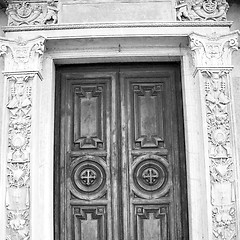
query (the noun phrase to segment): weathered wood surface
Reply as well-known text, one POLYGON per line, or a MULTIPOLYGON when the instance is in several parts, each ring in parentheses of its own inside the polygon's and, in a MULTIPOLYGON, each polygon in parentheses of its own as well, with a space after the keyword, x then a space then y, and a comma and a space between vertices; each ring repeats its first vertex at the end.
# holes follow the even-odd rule
POLYGON ((56 147, 56 174, 55 178, 56 188, 56 217, 55 221, 56 231, 56 239, 65 239, 82 240, 89 239, 130 240, 171 240, 188 238, 186 207, 186 180, 184 156, 182 110, 180 92, 181 92, 178 66, 174 64, 170 65, 130 66, 120 65, 116 66, 80 67, 59 67, 57 81, 56 108, 60 110, 56 112, 56 147))

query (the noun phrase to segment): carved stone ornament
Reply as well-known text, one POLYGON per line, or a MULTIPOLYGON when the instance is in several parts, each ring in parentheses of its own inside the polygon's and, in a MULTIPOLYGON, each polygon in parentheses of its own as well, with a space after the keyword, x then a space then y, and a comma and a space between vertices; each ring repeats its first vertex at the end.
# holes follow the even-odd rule
POLYGON ((196 68, 197 67, 231 67, 231 60, 232 52, 238 49, 238 32, 234 32, 227 35, 219 36, 215 33, 209 36, 205 36, 198 34, 190 34, 190 44, 189 42, 190 47, 193 52, 193 56, 196 68))
POLYGON ((233 154, 234 150, 232 129, 231 108, 231 102, 229 84, 231 65, 231 56, 233 51, 237 49, 238 44, 237 40, 238 36, 238 31, 227 35, 218 37, 216 36, 202 36, 195 34, 190 34, 190 45, 194 58, 197 71, 199 74, 200 81, 204 81, 204 88, 203 92, 204 96, 207 127, 208 156, 210 173, 211 188, 210 192, 212 211, 212 240, 232 239, 231 240, 237 239, 237 230, 236 207, 235 191, 236 179, 235 175, 236 161, 233 154))
POLYGON ((7 191, 6 200, 7 216, 8 220, 7 225, 7 235, 8 239, 26 239, 30 238, 29 218, 30 208, 29 200, 30 182, 30 159, 31 161, 30 152, 31 128, 32 88, 32 81, 35 75, 23 74, 17 75, 8 75, 7 78, 10 90, 9 95, 9 100, 7 106, 9 110, 9 127, 8 134, 9 138, 8 141, 9 145, 8 149, 7 170, 7 191))
POLYGON ((4 57, 5 71, 3 72, 8 83, 8 101, 6 104, 8 111, 8 122, 6 122, 6 128, 8 124, 8 150, 7 154, 6 189, 6 239, 11 240, 17 239, 20 240, 30 240, 30 217, 31 205, 29 196, 30 196, 31 187, 30 183, 31 173, 31 152, 30 148, 31 144, 32 112, 32 87, 33 81, 37 81, 36 77, 39 78, 39 71, 35 71, 40 68, 41 57, 44 50, 44 38, 40 37, 29 41, 14 41, 1 38, 0 41, 0 55, 4 57))
POLYGON ((10 2, 6 11, 6 12, 8 16, 8 25, 11 26, 37 25, 50 24, 56 24, 58 21, 58 11, 57 2, 56 4, 54 0, 49 0, 38 2, 40 1, 21 1, 17 0, 17 1, 10 2))
POLYGON ((41 56, 42 56, 45 49, 44 43, 46 39, 42 37, 38 37, 36 38, 28 41, 24 41, 24 40, 20 38, 16 40, 8 40, 4 38, 0 38, 0 56, 4 56, 5 58, 5 67, 4 71, 7 72, 22 71, 26 71, 30 70, 33 71, 37 71, 41 70, 41 56))
POLYGON ((176 16, 178 21, 226 21, 226 15, 229 8, 229 6, 226 0, 177 0, 176 7, 176 16))

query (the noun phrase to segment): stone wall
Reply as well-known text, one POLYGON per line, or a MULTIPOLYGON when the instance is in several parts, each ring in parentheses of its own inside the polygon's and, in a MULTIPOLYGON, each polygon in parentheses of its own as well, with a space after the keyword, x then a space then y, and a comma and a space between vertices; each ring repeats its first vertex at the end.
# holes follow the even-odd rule
POLYGON ((59 18, 61 23, 85 23, 108 22, 127 22, 131 21, 135 22, 150 21, 174 21, 175 19, 174 6, 171 0, 166 0, 150 1, 146 0, 138 1, 107 1, 103 3, 103 1, 70 1, 60 1, 60 11, 61 13, 59 18))

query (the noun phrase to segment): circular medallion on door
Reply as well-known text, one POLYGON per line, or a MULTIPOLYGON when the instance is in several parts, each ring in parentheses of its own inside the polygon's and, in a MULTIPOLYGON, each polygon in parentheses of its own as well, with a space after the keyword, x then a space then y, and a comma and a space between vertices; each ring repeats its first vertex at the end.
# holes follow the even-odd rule
POLYGON ((139 157, 134 161, 132 169, 133 190, 136 195, 140 197, 149 199, 150 198, 158 198, 165 195, 169 191, 170 185, 170 179, 169 168, 169 164, 166 159, 160 156, 147 154, 139 157))
POLYGON ((105 163, 100 157, 94 156, 84 156, 84 157, 76 159, 71 165, 71 172, 70 177, 71 181, 71 192, 77 197, 81 199, 95 199, 100 197, 103 196, 106 191, 106 178, 105 163))

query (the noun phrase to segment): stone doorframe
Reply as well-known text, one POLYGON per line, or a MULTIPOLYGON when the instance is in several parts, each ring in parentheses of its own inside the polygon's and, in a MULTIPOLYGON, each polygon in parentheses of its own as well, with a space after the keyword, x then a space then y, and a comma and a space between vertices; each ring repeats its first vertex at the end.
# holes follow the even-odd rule
POLYGON ((207 36, 202 34, 194 33, 185 35, 167 36, 167 34, 141 36, 140 32, 137 36, 86 37, 37 37, 28 41, 0 38, 0 54, 5 60, 3 75, 3 108, 1 132, 0 195, 0 212, 5 212, 5 217, 0 217, 0 226, 6 226, 0 229, 0 239, 39 240, 53 240, 54 232, 53 202, 54 148, 54 118, 55 64, 112 62, 143 62, 179 61, 181 65, 184 117, 186 152, 187 178, 188 184, 189 224, 190 240, 203 239, 207 240, 214 239, 235 239, 240 236, 239 232, 239 203, 235 199, 240 199, 237 170, 238 170, 234 127, 234 113, 231 94, 231 56, 233 51, 237 49, 238 32, 225 33, 220 36, 213 34, 207 36))

